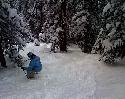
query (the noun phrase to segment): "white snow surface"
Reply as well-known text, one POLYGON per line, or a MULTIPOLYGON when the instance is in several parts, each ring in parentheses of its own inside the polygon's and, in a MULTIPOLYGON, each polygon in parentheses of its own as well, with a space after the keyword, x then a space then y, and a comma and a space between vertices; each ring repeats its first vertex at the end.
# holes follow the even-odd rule
MULTIPOLYGON (((26 78, 24 73, 19 67, 15 68, 10 67, 7 69, 0 69, 0 99, 124 99, 125 95, 124 93, 125 85, 125 68, 120 66, 116 67, 110 66, 106 66, 105 64, 98 62, 98 56, 96 55, 90 55, 83 53, 79 49, 74 46, 70 47, 68 53, 51 53, 44 51, 44 46, 47 44, 42 44, 39 46, 34 46, 34 44, 33 43, 29 43, 24 49, 24 51, 20 51, 20 54, 24 56, 24 59, 27 59, 27 55, 26 55, 29 51, 34 53, 39 56, 40 56, 42 64, 43 64, 43 68, 40 74, 35 77, 37 78, 30 80, 26 78)), ((28 60, 25 64, 25 66, 27 66, 29 62, 28 60)), ((13 65, 9 62, 8 61, 8 65, 12 66, 13 65)))

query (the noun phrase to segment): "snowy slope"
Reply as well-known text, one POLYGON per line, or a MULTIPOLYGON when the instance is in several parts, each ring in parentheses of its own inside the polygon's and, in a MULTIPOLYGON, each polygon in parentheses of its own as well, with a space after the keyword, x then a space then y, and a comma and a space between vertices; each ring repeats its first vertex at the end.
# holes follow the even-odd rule
MULTIPOLYGON (((121 79, 125 78, 122 74, 125 74, 125 70, 121 67, 116 68, 108 66, 106 68, 105 64, 100 63, 97 61, 98 57, 99 56, 93 55, 88 55, 81 52, 78 48, 74 47, 69 48, 69 52, 67 53, 52 53, 45 51, 46 47, 46 44, 42 44, 39 46, 34 46, 34 44, 30 43, 29 43, 24 50, 24 51, 19 52, 24 56, 27 60, 27 58, 26 54, 30 51, 34 52, 37 55, 39 55, 43 64, 43 69, 41 73, 35 78, 37 79, 29 80, 25 78, 24 73, 20 68, 10 68, 5 70, 1 69, 0 72, 0 99, 124 99, 125 95, 122 93, 124 93, 125 85, 121 79), (123 89, 118 93, 114 90, 119 88, 123 89), (123 86, 122 87, 118 81, 117 83, 117 80, 121 82, 123 86), (114 92, 116 96, 112 96, 113 92, 114 92), (112 86, 111 87, 106 85, 108 84, 112 86), (115 82, 115 87, 114 85, 115 82)), ((28 62, 26 62, 26 67, 28 64, 28 62)))

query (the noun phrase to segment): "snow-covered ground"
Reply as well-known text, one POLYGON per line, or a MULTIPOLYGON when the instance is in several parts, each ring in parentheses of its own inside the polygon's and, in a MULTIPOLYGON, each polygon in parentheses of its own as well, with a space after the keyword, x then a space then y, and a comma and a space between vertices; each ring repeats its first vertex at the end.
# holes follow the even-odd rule
MULTIPOLYGON (((108 66, 100 62, 98 62, 98 57, 100 56, 94 55, 89 55, 81 52, 79 48, 73 47, 69 48, 69 49, 68 53, 50 53, 48 48, 47 50, 46 45, 47 44, 42 44, 39 46, 34 46, 34 44, 30 43, 24 48, 24 51, 20 51, 21 55, 23 55, 26 60, 27 58, 26 54, 30 51, 34 53, 39 56, 40 56, 43 66, 43 70, 42 71, 35 79, 29 80, 26 78, 24 73, 19 67, 15 68, 9 67, 11 68, 5 69, 0 69, 0 99, 124 99, 125 97, 125 67, 121 65, 117 66, 108 66)), ((28 66, 28 61, 24 64, 28 66)), ((8 65, 12 66, 12 64, 8 62, 8 65)))

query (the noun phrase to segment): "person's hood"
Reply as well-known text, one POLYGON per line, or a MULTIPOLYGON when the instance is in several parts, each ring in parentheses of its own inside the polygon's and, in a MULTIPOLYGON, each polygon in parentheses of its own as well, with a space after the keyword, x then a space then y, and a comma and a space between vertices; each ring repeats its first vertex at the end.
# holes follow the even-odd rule
POLYGON ((31 52, 30 51, 27 55, 30 59, 32 55, 35 55, 31 52))
POLYGON ((34 53, 30 52, 26 55, 31 59, 29 60, 35 60, 36 61, 40 60, 40 57, 36 56, 34 53))

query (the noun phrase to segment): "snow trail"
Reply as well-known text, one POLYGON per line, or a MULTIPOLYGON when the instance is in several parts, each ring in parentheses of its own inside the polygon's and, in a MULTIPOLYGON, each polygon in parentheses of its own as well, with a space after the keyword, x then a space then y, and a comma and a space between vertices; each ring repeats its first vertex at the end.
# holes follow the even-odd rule
MULTIPOLYGON (((44 50, 46 45, 44 44, 39 45, 41 46, 34 46, 34 44, 33 43, 29 43, 24 50, 19 53, 24 56, 27 60, 27 58, 26 54, 30 51, 40 56, 43 65, 43 69, 38 78, 34 80, 29 80, 25 78, 23 71, 18 68, 14 68, 10 70, 8 68, 5 72, 4 70, 4 75, 0 77, 2 79, 0 83, 0 99, 24 99, 22 98, 29 99, 94 99, 94 93, 96 89, 96 84, 94 74, 91 67, 91 62, 86 58, 90 57, 91 59, 91 56, 86 55, 88 54, 83 54, 80 50, 75 48, 71 49, 69 47, 70 52, 68 53, 53 53, 45 52, 44 50)), ((28 65, 28 62, 25 64, 28 65)), ((1 75, 3 74, 1 71, 1 75)))
MULTIPOLYGON (((91 55, 83 53, 78 48, 74 47, 70 47, 68 53, 50 53, 48 48, 46 49, 47 45, 46 44, 42 44, 39 46, 34 46, 34 44, 33 43, 29 43, 24 49, 24 51, 20 51, 20 54, 24 56, 24 59, 28 59, 27 54, 30 51, 34 53, 40 57, 43 65, 43 69, 40 74, 35 78, 37 79, 28 80, 25 76, 24 72, 18 67, 14 68, 12 68, 13 65, 9 60, 7 64, 10 66, 8 69, 0 69, 0 99, 124 99, 125 95, 124 93, 125 87, 125 71, 124 64, 125 60, 121 61, 121 65, 115 66, 109 66, 98 61, 99 56, 97 55, 91 55)), ((28 60, 25 64, 25 66, 27 66, 29 62, 28 60)))

